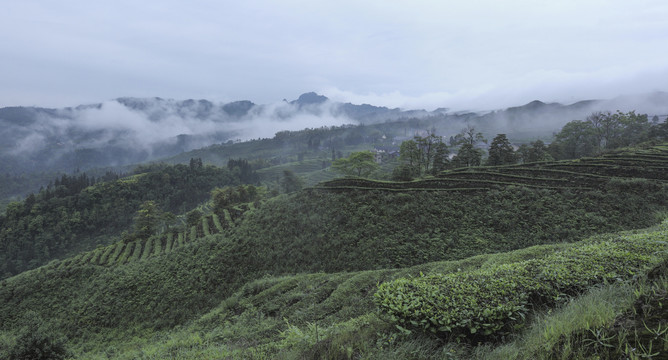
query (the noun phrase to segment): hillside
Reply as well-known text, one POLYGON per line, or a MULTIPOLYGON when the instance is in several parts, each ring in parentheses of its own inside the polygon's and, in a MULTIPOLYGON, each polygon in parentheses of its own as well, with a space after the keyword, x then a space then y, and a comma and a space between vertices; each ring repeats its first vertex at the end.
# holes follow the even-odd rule
POLYGON ((64 175, 56 179, 53 187, 49 186, 36 195, 32 194, 24 201, 10 203, 5 215, 0 215, 0 278, 5 278, 47 263, 52 260, 70 256, 118 241, 122 232, 131 232, 135 215, 144 202, 152 202, 163 215, 162 226, 171 226, 173 222, 168 215, 186 213, 210 197, 210 190, 217 186, 236 185, 242 181, 240 172, 232 169, 206 166, 191 161, 191 166, 180 165, 172 166, 157 166, 137 169, 137 174, 125 178, 94 183, 85 173, 72 177, 64 175))
MULTIPOLYGON (((579 274, 573 284, 554 281, 554 287, 539 288, 538 298, 562 293, 577 297, 590 291, 592 286, 619 278, 620 283, 605 290, 611 292, 639 285, 625 282, 632 273, 643 279, 647 271, 665 261, 665 224, 642 232, 605 235, 578 242, 590 236, 652 226, 663 220, 668 209, 667 173, 668 147, 664 145, 645 149, 629 149, 590 159, 446 171, 433 178, 410 182, 384 182, 355 179, 333 180, 303 191, 273 197, 254 187, 244 186, 215 191, 211 200, 186 216, 184 225, 153 235, 118 238, 107 245, 0 281, 0 344, 12 349, 21 338, 24 324, 37 317, 45 333, 68 337, 65 346, 81 357, 144 358, 185 357, 360 357, 381 358, 406 351, 422 351, 424 359, 449 350, 448 336, 431 337, 421 332, 419 320, 397 332, 390 318, 376 315, 384 302, 374 299, 378 283, 412 276, 469 271, 473 277, 488 276, 509 266, 525 277, 549 268, 538 260, 552 256, 594 259, 602 255, 600 264, 614 267, 590 268, 563 260, 567 273, 579 274), (636 254, 625 263, 625 254, 636 254)), ((634 302, 627 297, 599 326, 606 331, 615 331, 611 322, 634 302)), ((655 276, 639 293, 648 295, 648 301, 661 301, 661 288, 651 296, 649 289, 662 284, 655 276)), ((568 309, 569 303, 543 301, 530 306, 568 309)), ((130 179, 150 177, 159 182, 168 168, 130 179)), ((156 192, 168 197, 172 190, 164 188, 156 192)), ((471 348, 455 348, 466 357, 471 348)), ((448 283, 435 277, 428 284, 448 283)), ((521 312, 522 316, 533 318, 536 314, 521 312)))

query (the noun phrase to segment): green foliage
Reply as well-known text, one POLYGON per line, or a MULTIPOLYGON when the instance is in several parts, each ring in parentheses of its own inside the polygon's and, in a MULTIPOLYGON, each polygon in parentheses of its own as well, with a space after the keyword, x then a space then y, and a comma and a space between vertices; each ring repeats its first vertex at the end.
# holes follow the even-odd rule
POLYGON ((668 251, 668 242, 657 241, 660 237, 655 235, 653 239, 630 236, 614 241, 590 242, 555 253, 542 259, 535 259, 468 272, 434 275, 410 279, 400 279, 380 285, 375 297, 379 308, 402 328, 416 328, 426 330, 442 335, 478 339, 482 336, 511 334, 521 323, 530 307, 553 305, 561 300, 566 295, 577 295, 595 284, 627 278, 637 274, 647 267, 662 262, 662 257, 656 254, 668 251))
POLYGON ((203 234, 204 236, 208 236, 211 235, 211 231, 210 233, 209 226, 208 217, 203 217, 201 221, 201 223, 203 234))
POLYGON ((281 180, 281 184, 282 188, 285 193, 290 193, 298 191, 302 189, 303 185, 303 181, 300 177, 290 170, 283 170, 283 176, 281 180))
POLYGON ((240 185, 235 187, 214 188, 211 193, 211 197, 213 204, 213 211, 215 214, 222 215, 225 209, 230 209, 234 206, 240 204, 258 201, 263 195, 265 188, 259 188, 252 185, 240 185))
POLYGON ((449 150, 443 141, 441 136, 437 136, 433 133, 425 137, 416 136, 411 140, 403 141, 400 147, 400 159, 402 162, 401 166, 394 175, 395 180, 405 181, 415 177, 419 177, 425 174, 435 173, 444 169, 448 164, 448 158, 449 150))
POLYGON ((153 245, 155 238, 156 237, 152 237, 150 238, 144 242, 144 246, 143 251, 141 256, 141 260, 144 260, 149 258, 153 253, 154 252, 153 245))
POLYGON ((471 143, 465 142, 459 149, 457 153, 452 160, 453 167, 465 167, 480 166, 482 162, 482 150, 475 148, 471 143))
POLYGON ((161 254, 163 251, 162 244, 162 240, 166 237, 164 236, 155 236, 157 237, 153 237, 153 256, 157 256, 161 254))
POLYGON ((192 210, 186 214, 186 224, 185 222, 186 229, 191 229, 189 228, 197 226, 201 223, 201 219, 203 215, 202 211, 198 209, 193 209, 195 210, 192 210))
POLYGON ((136 220, 136 236, 146 239, 163 228, 171 219, 158 216, 164 212, 176 212, 183 213, 209 198, 210 192, 215 186, 234 185, 239 184, 240 178, 228 169, 209 166, 161 165, 136 175, 113 181, 96 183, 90 187, 91 181, 85 177, 61 177, 54 189, 47 189, 21 202, 9 204, 5 215, 0 215, 0 278, 4 278, 46 263, 55 258, 82 251, 92 250, 99 244, 109 244, 136 220))
POLYGON ((220 221, 220 218, 217 213, 213 213, 211 216, 216 230, 218 233, 223 232, 224 229, 220 221))
POLYGON ((165 248, 165 253, 167 253, 171 251, 174 246, 173 244, 174 242, 174 233, 171 232, 167 234, 167 240, 165 248))
MULTIPOLYGON (((225 233, 203 237, 203 215, 193 228, 181 228, 170 252, 140 261, 126 261, 140 255, 145 240, 125 234, 114 250, 117 265, 102 267, 88 261, 104 252, 99 249, 0 281, 0 339, 12 339, 26 310, 36 311, 71 339, 82 359, 101 348, 99 357, 137 358, 214 357, 317 358, 322 357, 383 358, 455 356, 443 344, 416 331, 409 335, 398 333, 376 318, 372 295, 378 283, 414 276, 414 281, 452 276, 463 281, 452 284, 473 300, 478 292, 508 296, 507 303, 488 298, 483 303, 497 306, 486 312, 490 319, 474 330, 482 339, 487 329, 515 334, 522 321, 503 323, 505 305, 547 308, 604 280, 616 282, 647 261, 642 233, 608 235, 574 247, 566 243, 592 234, 653 225, 668 202, 665 184, 665 155, 654 149, 643 152, 621 152, 605 157, 574 162, 468 169, 446 172, 436 178, 403 184, 355 179, 350 180, 359 190, 326 187, 282 195, 255 206, 248 202, 223 208, 225 233), (559 243, 501 255, 489 254, 545 243, 559 243), (522 291, 507 293, 513 286, 520 290, 531 287, 525 298, 516 298, 522 291), (612 179, 594 169, 628 177, 612 179), (458 186, 469 183, 471 187, 464 191, 458 186), (556 249, 564 250, 564 256, 552 253, 556 249), (584 264, 575 259, 594 259, 584 264)), ((658 228, 654 240, 665 242, 665 228, 658 228)), ((156 248, 159 240, 154 236, 150 246, 156 248)), ((460 332, 471 337, 469 327, 460 332)), ((22 210, 15 204, 10 213, 22 210)), ((664 245, 653 247, 654 254, 664 245)))
POLYGON ((28 310, 22 320, 22 325, 16 337, 14 344, 7 349, 5 354, 7 359, 22 360, 53 360, 70 358, 71 354, 66 347, 66 339, 55 332, 50 325, 45 323, 37 313, 28 310))
POLYGON ((499 134, 493 139, 488 151, 489 155, 487 160, 487 164, 492 166, 501 165, 514 164, 516 161, 516 157, 512 146, 506 136, 506 134, 499 134))
POLYGON ((190 226, 190 231, 188 236, 187 241, 191 241, 189 242, 195 241, 198 237, 197 230, 197 226, 192 226, 191 228, 190 226))
POLYGON ((128 260, 130 262, 136 262, 140 260, 141 258, 143 246, 144 245, 142 240, 135 240, 132 254, 128 260))
POLYGON ((124 243, 120 242, 116 243, 114 247, 114 251, 107 261, 107 264, 113 264, 119 257, 126 246, 124 243))
POLYGON ((134 220, 135 224, 135 231, 137 236, 143 239, 147 239, 157 231, 158 223, 161 216, 161 213, 154 201, 146 201, 140 205, 140 207, 134 220))
POLYGON ((135 246, 135 242, 130 242, 125 244, 125 246, 121 246, 123 249, 123 253, 119 256, 117 260, 117 264, 123 264, 127 262, 132 254, 135 246))
POLYGON ((616 113, 604 112, 597 112, 589 115, 585 121, 575 120, 567 123, 555 137, 555 141, 550 145, 549 150, 552 156, 557 159, 573 159, 585 156, 590 156, 601 151, 639 144, 648 140, 652 135, 657 136, 658 132, 652 132, 654 124, 649 121, 647 114, 637 114, 633 111, 626 113, 618 111, 616 113))
POLYGON ((364 177, 368 176, 379 169, 379 165, 375 161, 375 156, 373 152, 369 151, 352 152, 347 158, 339 158, 332 163, 332 168, 346 175, 350 175, 364 177))

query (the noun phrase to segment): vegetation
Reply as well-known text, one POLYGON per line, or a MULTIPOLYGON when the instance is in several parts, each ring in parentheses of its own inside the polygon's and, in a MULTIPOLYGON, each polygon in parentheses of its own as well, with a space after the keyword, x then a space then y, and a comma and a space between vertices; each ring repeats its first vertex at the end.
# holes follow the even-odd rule
POLYGON ((181 165, 171 166, 155 166, 151 168, 140 168, 138 174, 118 180, 92 184, 85 174, 75 178, 64 175, 56 181, 54 189, 48 188, 36 195, 27 196, 26 201, 10 203, 4 216, 0 215, 0 278, 4 278, 75 253, 92 249, 99 245, 107 245, 134 223, 135 229, 132 236, 145 239, 159 230, 164 230, 173 221, 172 212, 182 213, 197 206, 201 202, 208 199, 213 188, 219 186, 240 184, 242 173, 227 169, 199 165, 194 161, 190 166, 181 165))
POLYGON ((501 265, 471 272, 429 276, 412 279, 401 279, 381 285, 375 296, 381 309, 402 327, 424 329, 443 336, 463 337, 477 340, 483 337, 508 335, 522 326, 522 322, 531 308, 553 306, 566 297, 576 295, 596 284, 627 279, 664 261, 668 246, 659 236, 653 236, 654 241, 631 239, 615 241, 594 241, 582 243, 540 259, 534 259, 501 265))
POLYGON ((363 151, 351 153, 349 157, 335 160, 332 164, 332 168, 346 175, 363 176, 368 176, 379 168, 378 164, 375 162, 374 155, 371 151, 363 151))
POLYGON ((642 143, 653 138, 665 138, 663 131, 665 124, 660 125, 657 120, 649 121, 647 114, 637 114, 633 111, 626 113, 618 111, 616 113, 604 112, 597 112, 590 115, 585 121, 575 120, 567 123, 555 137, 555 141, 549 148, 550 154, 556 159, 573 159, 585 156, 591 156, 604 150, 610 150, 642 143))
POLYGON ((402 142, 400 149, 400 158, 402 163, 395 173, 394 178, 398 180, 407 180, 427 174, 436 173, 446 168, 449 161, 448 159, 449 151, 441 136, 437 136, 433 133, 425 137, 415 136, 413 140, 409 140, 402 142))
MULTIPOLYGON (((369 138, 382 143, 384 134, 363 127, 278 133, 275 139, 255 143, 299 148, 300 157, 279 160, 231 158, 223 168, 206 165, 197 157, 185 165, 154 164, 140 167, 133 176, 92 184, 71 178, 11 206, 0 220, 0 247, 4 274, 0 284, 0 358, 36 357, 35 349, 54 358, 370 358, 657 358, 668 354, 665 309, 668 254, 668 144, 621 148, 615 136, 601 137, 592 152, 606 151, 600 156, 561 161, 568 137, 563 137, 548 146, 537 140, 515 152, 504 134, 495 136, 483 168, 482 134, 470 125, 450 142, 458 153, 449 161, 449 149, 438 135, 416 136, 400 145, 398 159, 381 158, 384 163, 378 168, 373 153, 363 149, 369 138), (370 168, 354 164, 373 164, 376 179, 394 177, 398 182, 349 176, 309 187, 304 173, 324 173, 331 166, 358 176, 371 174, 370 168), (341 144, 359 148, 344 156, 341 144), (301 164, 302 173, 285 164, 301 164)), ((634 127, 638 142, 660 132, 632 114, 617 114, 621 128, 634 127)))

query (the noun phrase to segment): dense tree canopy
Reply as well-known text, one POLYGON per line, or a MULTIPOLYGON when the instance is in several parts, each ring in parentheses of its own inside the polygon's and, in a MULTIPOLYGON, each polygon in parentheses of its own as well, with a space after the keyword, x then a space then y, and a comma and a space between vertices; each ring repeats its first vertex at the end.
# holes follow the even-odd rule
POLYGON ((467 142, 462 145, 458 151, 457 155, 452 159, 453 167, 463 167, 480 166, 482 161, 482 150, 476 148, 471 144, 467 142))
POLYGON ((662 125, 657 123, 659 118, 649 120, 647 114, 637 114, 633 111, 625 113, 619 111, 615 113, 607 112, 594 112, 584 120, 575 120, 568 123, 555 136, 555 140, 549 147, 550 155, 557 159, 573 159, 585 156, 592 156, 601 151, 638 144, 646 141, 653 137, 660 137, 662 125))
POLYGON ((379 166, 375 161, 375 156, 373 152, 369 151, 352 152, 347 158, 342 158, 338 159, 332 163, 332 167, 343 174, 348 175, 360 176, 364 177, 368 176, 379 168, 379 166))
POLYGON ((130 229, 135 220, 135 234, 144 237, 150 236, 163 224, 160 215, 164 212, 183 214, 209 198, 211 189, 217 186, 236 185, 240 183, 239 177, 241 173, 211 166, 199 166, 199 161, 193 161, 192 166, 182 165, 171 166, 159 165, 140 168, 140 174, 110 182, 100 182, 88 187, 91 181, 83 176, 76 177, 63 176, 56 180, 54 188, 47 188, 38 194, 30 196, 24 201, 9 204, 4 216, 0 215, 0 279, 35 267, 73 251, 89 250, 99 244, 106 244, 123 231, 130 229))
POLYGON ((498 134, 493 140, 488 151, 489 155, 487 162, 487 165, 502 165, 513 164, 516 162, 516 158, 514 150, 512 146, 506 136, 506 134, 498 134))
POLYGON ((449 151, 441 136, 437 136, 433 133, 424 137, 420 136, 416 136, 411 140, 403 141, 400 147, 400 159, 402 163, 401 171, 408 174, 395 174, 395 178, 406 177, 419 177, 424 174, 435 173, 446 168, 449 162, 448 156, 449 151))

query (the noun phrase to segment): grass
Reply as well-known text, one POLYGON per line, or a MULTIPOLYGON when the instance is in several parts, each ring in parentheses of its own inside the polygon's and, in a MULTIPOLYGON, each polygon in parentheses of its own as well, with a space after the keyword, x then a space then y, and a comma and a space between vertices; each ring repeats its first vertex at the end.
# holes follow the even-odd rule
MULTIPOLYGON (((450 342, 419 331, 404 335, 378 314, 371 298, 379 283, 403 277, 418 276, 422 273, 445 273, 476 270, 531 259, 537 259, 577 245, 577 243, 535 246, 506 253, 481 255, 461 260, 429 263, 407 268, 355 272, 302 274, 262 278, 248 283, 233 294, 221 301, 220 305, 187 325, 163 332, 149 332, 145 329, 133 336, 126 334, 110 340, 104 339, 94 351, 87 351, 84 343, 76 346, 77 359, 160 359, 167 358, 190 359, 284 359, 307 358, 332 359, 510 359, 589 358, 612 351, 624 351, 626 345, 639 348, 635 341, 633 329, 623 337, 615 326, 623 319, 641 314, 638 300, 648 296, 650 302, 652 294, 665 294, 668 283, 664 278, 649 280, 643 275, 631 281, 619 281, 600 285, 552 310, 540 309, 533 314, 525 330, 500 343, 474 344, 450 342)), ((612 241, 620 236, 641 241, 646 238, 660 239, 666 237, 668 222, 650 229, 595 236, 612 241)), ((654 339, 652 351, 664 345, 661 335, 654 339)), ((652 331, 658 333, 663 329, 660 321, 651 322, 652 331)), ((645 341, 643 345, 648 352, 649 341, 645 341)))

